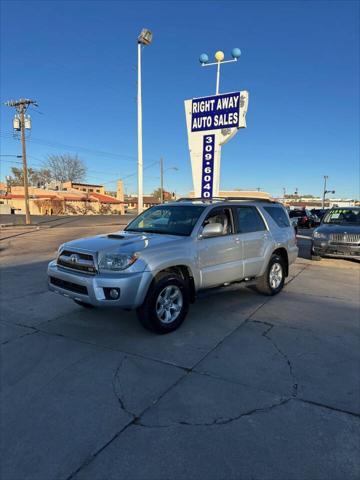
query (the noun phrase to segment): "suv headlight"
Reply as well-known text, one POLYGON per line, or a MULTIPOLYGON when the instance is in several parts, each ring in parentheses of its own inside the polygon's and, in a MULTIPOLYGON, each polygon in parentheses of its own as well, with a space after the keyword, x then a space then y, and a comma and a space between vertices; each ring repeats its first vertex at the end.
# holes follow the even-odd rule
POLYGON ((119 271, 124 270, 132 265, 138 259, 138 255, 136 254, 131 255, 117 254, 106 253, 100 258, 99 265, 99 270, 106 270, 119 271))
POLYGON ((327 237, 327 235, 321 232, 314 231, 313 236, 314 238, 319 239, 326 239, 327 237))

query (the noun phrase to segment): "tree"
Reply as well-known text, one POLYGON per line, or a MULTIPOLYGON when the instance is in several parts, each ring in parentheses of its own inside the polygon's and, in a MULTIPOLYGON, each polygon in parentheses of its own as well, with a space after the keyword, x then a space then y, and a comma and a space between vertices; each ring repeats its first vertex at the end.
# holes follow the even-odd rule
MULTIPOLYGON (((157 199, 161 200, 161 188, 160 188, 153 190, 152 196, 156 198, 157 199)), ((165 190, 163 192, 163 197, 164 201, 167 201, 172 199, 173 197, 173 195, 169 192, 165 190)))
POLYGON ((85 178, 87 169, 85 165, 81 159, 79 159, 77 155, 73 156, 69 154, 64 154, 62 155, 49 155, 44 165, 44 169, 50 172, 51 178, 56 181, 63 182, 71 181, 74 182, 81 181, 85 178))
POLYGON ((152 194, 153 198, 154 196, 155 198, 160 200, 161 198, 161 188, 158 188, 154 190, 152 194))
MULTIPOLYGON (((27 168, 28 178, 28 182, 30 186, 39 186, 48 182, 51 180, 50 176, 50 172, 45 169, 36 170, 32 168, 27 168)), ((22 168, 12 167, 11 170, 12 174, 9 179, 8 182, 10 186, 24 186, 23 170, 22 168)))

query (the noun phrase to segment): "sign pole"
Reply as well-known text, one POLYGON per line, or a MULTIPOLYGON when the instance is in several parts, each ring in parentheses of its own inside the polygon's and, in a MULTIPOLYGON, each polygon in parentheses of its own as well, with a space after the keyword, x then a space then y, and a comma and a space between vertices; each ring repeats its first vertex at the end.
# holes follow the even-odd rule
POLYGON ((221 63, 219 60, 217 63, 217 69, 216 86, 216 95, 219 95, 220 76, 220 67, 221 63))

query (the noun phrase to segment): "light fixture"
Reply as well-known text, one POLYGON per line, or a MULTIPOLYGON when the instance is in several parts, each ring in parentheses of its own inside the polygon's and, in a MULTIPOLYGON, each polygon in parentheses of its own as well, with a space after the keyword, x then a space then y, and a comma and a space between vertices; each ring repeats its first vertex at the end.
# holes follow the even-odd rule
POLYGON ((217 51, 215 54, 215 58, 218 62, 222 62, 224 59, 224 52, 220 51, 217 51))
POLYGON ((238 48, 233 48, 232 52, 231 53, 232 57, 237 60, 241 55, 241 50, 238 48))
POLYGON ((147 45, 151 44, 153 35, 151 31, 145 28, 143 28, 138 38, 138 43, 142 44, 143 45, 147 45))
POLYGON ((208 63, 209 59, 208 55, 206 53, 202 53, 199 58, 200 63, 203 64, 204 64, 208 63))

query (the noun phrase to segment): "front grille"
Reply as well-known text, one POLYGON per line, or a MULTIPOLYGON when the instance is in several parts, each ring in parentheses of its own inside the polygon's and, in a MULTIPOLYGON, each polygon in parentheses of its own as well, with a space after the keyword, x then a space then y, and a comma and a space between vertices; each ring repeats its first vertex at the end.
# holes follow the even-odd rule
POLYGON ((96 274, 96 269, 93 256, 89 254, 64 250, 58 257, 57 261, 57 265, 65 268, 90 274, 96 274))
POLYGON ((343 233, 345 234, 340 233, 336 233, 334 234, 330 234, 330 243, 334 244, 343 245, 351 245, 351 244, 355 245, 359 244, 360 240, 360 234, 353 234, 343 233))
POLYGON ((87 287, 70 282, 54 277, 50 277, 50 283, 63 289, 71 291, 77 293, 88 295, 88 292, 87 287))

